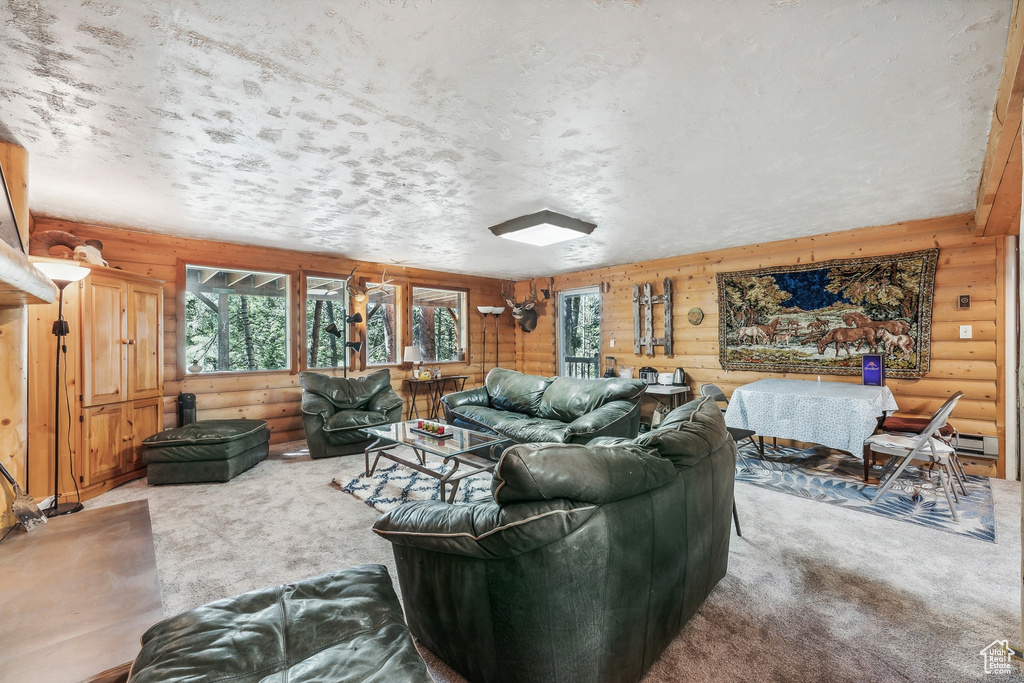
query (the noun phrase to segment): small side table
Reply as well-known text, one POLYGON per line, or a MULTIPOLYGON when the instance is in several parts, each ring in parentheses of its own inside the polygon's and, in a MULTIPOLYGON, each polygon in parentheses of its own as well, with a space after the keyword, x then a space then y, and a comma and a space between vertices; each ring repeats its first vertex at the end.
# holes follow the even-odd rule
POLYGON ((422 380, 415 378, 409 378, 403 379, 403 385, 408 387, 410 395, 410 403, 407 413, 407 419, 411 420, 415 417, 419 417, 417 399, 420 387, 423 386, 429 399, 430 409, 426 419, 437 420, 440 407, 440 401, 445 392, 445 388, 450 381, 453 391, 462 391, 468 376, 462 375, 456 375, 422 380))
POLYGON ((651 396, 656 400, 663 404, 666 402, 661 400, 660 396, 667 397, 667 403, 670 410, 674 409, 682 404, 683 399, 690 390, 689 385, 672 385, 650 384, 647 388, 645 394, 651 396))

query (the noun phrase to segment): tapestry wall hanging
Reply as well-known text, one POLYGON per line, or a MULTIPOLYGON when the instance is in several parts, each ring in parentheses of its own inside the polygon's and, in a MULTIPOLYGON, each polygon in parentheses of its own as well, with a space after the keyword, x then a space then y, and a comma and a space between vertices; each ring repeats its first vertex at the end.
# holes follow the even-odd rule
POLYGON ((802 265, 766 268, 717 274, 720 360, 723 369, 818 374, 860 374, 862 353, 884 353, 888 377, 917 378, 928 372, 930 364, 931 318, 938 248, 887 256, 828 261, 802 265))

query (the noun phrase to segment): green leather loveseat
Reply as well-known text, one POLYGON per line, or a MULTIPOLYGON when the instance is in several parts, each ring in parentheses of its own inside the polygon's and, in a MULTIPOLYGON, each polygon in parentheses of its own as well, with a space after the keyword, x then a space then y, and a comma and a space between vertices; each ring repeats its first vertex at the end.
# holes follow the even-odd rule
POLYGON ((539 377, 495 367, 488 373, 484 386, 443 396, 442 400, 446 421, 457 426, 500 434, 518 443, 538 442, 585 443, 598 436, 635 437, 639 431, 641 397, 647 386, 642 380, 610 379, 579 379, 563 377, 539 377))
POLYGON ((639 681, 727 571, 736 450, 718 406, 706 398, 675 409, 659 429, 631 441, 603 438, 589 444, 520 444, 505 450, 493 473, 491 500, 456 507, 435 500, 406 503, 381 516, 373 530, 392 543, 408 622, 412 635, 473 683, 516 682, 600 683, 639 681))
POLYGON ((303 391, 301 405, 303 425, 311 457, 321 458, 362 452, 374 439, 362 428, 401 421, 404 400, 391 388, 389 369, 382 369, 358 378, 335 377, 316 372, 300 372, 299 377, 303 391))

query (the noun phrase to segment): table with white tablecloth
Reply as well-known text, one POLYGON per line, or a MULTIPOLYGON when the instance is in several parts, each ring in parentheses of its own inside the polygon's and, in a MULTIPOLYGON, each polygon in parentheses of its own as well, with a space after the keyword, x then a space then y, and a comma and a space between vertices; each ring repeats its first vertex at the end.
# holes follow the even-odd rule
POLYGON ((735 389, 729 403, 725 418, 727 426, 753 430, 760 436, 771 436, 822 445, 862 456, 864 440, 876 430, 881 416, 899 409, 892 393, 887 387, 871 386, 841 382, 780 379, 768 378, 735 389))

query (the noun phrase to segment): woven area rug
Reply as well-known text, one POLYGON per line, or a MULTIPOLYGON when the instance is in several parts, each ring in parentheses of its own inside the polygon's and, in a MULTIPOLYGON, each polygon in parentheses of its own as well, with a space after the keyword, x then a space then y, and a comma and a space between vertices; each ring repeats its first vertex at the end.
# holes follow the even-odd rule
MULTIPOLYGON (((383 460, 371 477, 360 476, 344 484, 336 479, 332 483, 339 488, 383 513, 405 502, 421 500, 440 500, 438 479, 396 463, 389 466, 383 464, 389 461, 383 460)), ((488 498, 490 494, 491 475, 487 472, 464 478, 458 488, 454 503, 465 503, 488 498)), ((426 467, 443 475, 450 469, 439 460, 427 457, 426 467)), ((410 459, 414 457, 410 451, 407 455, 410 459)))
MULTIPOLYGON (((765 446, 765 461, 759 460, 757 448, 748 443, 741 447, 741 458, 737 459, 736 481, 829 504, 932 528, 959 535, 995 543, 996 539, 992 493, 989 478, 969 474, 966 484, 968 495, 961 495, 957 507, 960 518, 959 523, 954 522, 937 474, 931 474, 911 465, 877 503, 870 502, 879 487, 863 482, 863 461, 843 452, 821 447, 806 449, 779 447, 777 451, 765 446)), ((875 466, 875 473, 880 472, 880 466, 875 466)))

